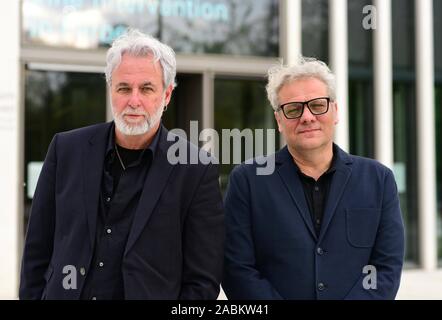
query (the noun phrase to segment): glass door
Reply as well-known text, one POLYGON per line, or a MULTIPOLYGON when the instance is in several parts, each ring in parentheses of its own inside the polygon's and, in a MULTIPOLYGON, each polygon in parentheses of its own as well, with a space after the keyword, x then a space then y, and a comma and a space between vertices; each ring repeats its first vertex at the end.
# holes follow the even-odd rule
POLYGON ((24 157, 24 204, 25 212, 24 221, 26 230, 30 208, 36 185, 49 144, 56 133, 86 126, 106 121, 106 83, 102 73, 71 72, 31 69, 26 66, 24 81, 24 108, 25 112, 24 157))

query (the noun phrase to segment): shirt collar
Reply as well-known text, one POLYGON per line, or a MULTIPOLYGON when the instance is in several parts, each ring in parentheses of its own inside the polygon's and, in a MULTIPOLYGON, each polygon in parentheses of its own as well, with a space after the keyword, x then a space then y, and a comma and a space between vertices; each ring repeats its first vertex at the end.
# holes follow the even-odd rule
MULTIPOLYGON (((114 154, 115 144, 116 144, 115 133, 115 124, 113 121, 112 123, 109 134, 106 150, 105 155, 109 157, 109 154, 114 154)), ((149 146, 144 150, 150 150, 153 156, 154 155, 155 155, 156 150, 158 147, 159 138, 161 134, 162 127, 162 123, 160 122, 159 128, 155 134, 153 139, 149 146)), ((144 156, 144 151, 143 154, 144 156)))
MULTIPOLYGON (((342 161, 341 157, 338 156, 339 151, 337 148, 337 147, 334 143, 333 145, 333 155, 330 167, 329 168, 326 172, 323 173, 323 175, 330 173, 335 172, 338 165, 342 163, 342 161)), ((292 157, 292 160, 298 173, 304 175, 296 163, 292 157)))

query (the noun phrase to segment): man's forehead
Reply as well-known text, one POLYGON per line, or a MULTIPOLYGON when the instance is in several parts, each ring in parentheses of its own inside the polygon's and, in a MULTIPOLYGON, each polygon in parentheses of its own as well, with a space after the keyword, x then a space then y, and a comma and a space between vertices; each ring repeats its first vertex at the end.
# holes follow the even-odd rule
POLYGON ((310 77, 311 78, 305 78, 295 79, 283 85, 279 91, 279 96, 290 96, 291 98, 295 98, 299 97, 301 99, 310 98, 314 98, 320 95, 322 96, 327 95, 328 89, 326 84, 322 81, 318 79, 310 77))
POLYGON ((317 88, 322 89, 322 88, 327 89, 327 87, 326 83, 322 80, 318 78, 311 76, 307 77, 302 77, 291 80, 290 80, 282 87, 286 86, 290 86, 295 88, 298 87, 304 88, 305 87, 313 87, 317 88))
POLYGON ((121 57, 121 60, 117 67, 113 70, 115 71, 122 68, 126 70, 127 69, 133 68, 137 69, 141 71, 145 67, 153 68, 157 72, 161 72, 162 68, 159 60, 154 58, 152 54, 143 55, 139 56, 128 53, 124 53, 121 57))
POLYGON ((162 80, 162 69, 160 63, 151 56, 134 56, 126 53, 122 55, 120 64, 113 70, 113 76, 114 84, 127 83, 127 84, 135 82, 138 84, 143 83, 155 83, 162 80))
MULTIPOLYGON (((155 85, 152 81, 145 79, 147 80, 141 80, 136 82, 135 84, 141 86, 155 86, 155 85)), ((134 82, 132 81, 127 81, 123 79, 114 84, 117 86, 130 86, 134 84, 134 82)))

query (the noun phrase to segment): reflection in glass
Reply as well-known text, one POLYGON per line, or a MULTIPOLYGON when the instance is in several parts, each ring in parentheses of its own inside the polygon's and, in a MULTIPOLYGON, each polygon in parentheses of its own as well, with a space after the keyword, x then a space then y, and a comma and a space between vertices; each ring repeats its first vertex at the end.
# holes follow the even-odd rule
POLYGON ((27 195, 32 195, 34 190, 28 189, 35 185, 35 181, 39 174, 40 163, 44 160, 49 144, 56 133, 106 121, 106 87, 104 78, 102 74, 57 72, 47 71, 25 70, 25 158, 24 177, 29 178, 26 182, 27 187, 24 193, 25 197, 25 218, 28 217, 30 206, 32 199, 27 195))
POLYGON ((417 263, 418 259, 418 230, 417 226, 418 222, 417 211, 417 175, 415 168, 417 168, 416 149, 416 126, 415 121, 416 117, 414 84, 410 83, 395 81, 393 91, 394 145, 394 171, 398 189, 401 208, 403 215, 406 233, 406 245, 405 258, 407 262, 413 263, 417 263))
MULTIPOLYGON (((263 80, 224 78, 219 77, 215 79, 215 128, 218 133, 222 133, 222 129, 233 129, 237 128, 241 131, 248 128, 253 130, 258 129, 264 129, 264 153, 267 154, 267 146, 266 129, 276 129, 276 123, 272 109, 267 99, 266 95, 265 86, 266 82, 263 80)), ((224 192, 228 181, 228 176, 235 165, 231 155, 230 160, 231 164, 224 164, 220 166, 220 170, 221 186, 224 192)), ((246 161, 245 154, 246 147, 243 139, 242 143, 241 154, 242 155, 241 162, 246 161)), ((276 130, 276 137, 275 146, 278 150, 279 138, 276 130)), ((222 145, 220 142, 220 155, 227 151, 222 149, 222 145)), ((233 154, 232 143, 230 153, 233 154)))
POLYGON ((371 0, 353 0, 348 2, 348 47, 349 69, 349 120, 350 142, 350 152, 357 155, 374 158, 374 116, 373 93, 373 72, 372 49, 372 41, 373 31, 364 29, 362 23, 364 6, 372 4, 371 0))
POLYGON ((105 0, 62 1, 44 0, 23 0, 22 19, 23 38, 26 43, 40 44, 50 46, 73 47, 83 49, 91 49, 107 46, 129 27, 139 29, 154 36, 171 45, 179 53, 215 53, 239 55, 278 56, 279 26, 279 0, 105 0))
POLYGON ((328 22, 329 21, 328 14, 328 0, 302 0, 302 54, 305 56, 314 57, 328 63, 328 29, 329 31, 328 22))
POLYGON ((433 15, 434 31, 434 60, 436 72, 436 76, 438 77, 438 80, 442 82, 442 18, 441 20, 442 14, 442 0, 433 0, 433 11, 434 17, 433 15))
POLYGON ((374 128, 373 93, 372 80, 362 80, 355 78, 350 78, 349 85, 349 123, 350 153, 361 156, 372 158, 374 157, 374 128))
POLYGON ((365 6, 372 5, 372 0, 350 0, 347 5, 348 12, 347 16, 348 22, 348 56, 350 65, 355 68, 359 67, 366 68, 372 64, 372 42, 373 30, 369 29, 369 30, 364 29, 362 22, 366 16, 363 12, 365 6))
POLYGON ((438 225, 437 229, 438 239, 438 250, 439 264, 442 264, 442 107, 442 81, 435 87, 435 97, 436 95, 435 103, 436 139, 436 172, 437 180, 436 178, 437 186, 437 207, 438 225))
POLYGON ((415 121, 416 117, 415 77, 414 54, 414 0, 392 0, 393 64, 393 95, 394 147, 394 159, 398 184, 399 194, 405 224, 406 242, 405 260, 409 263, 418 264, 418 245, 417 184, 417 176, 416 135, 417 129, 415 121))
POLYGON ((436 152, 436 159, 437 207, 438 225, 437 229, 438 239, 438 253, 439 263, 442 267, 442 19, 440 19, 442 12, 442 0, 433 0, 433 10, 434 18, 433 16, 434 28, 434 49, 435 71, 435 78, 436 82, 435 91, 435 112, 436 152))
POLYGON ((414 11, 414 1, 410 0, 392 0, 392 16, 393 22, 392 27, 393 53, 393 65, 397 74, 400 71, 408 71, 413 70, 415 58, 414 51, 414 11))
MULTIPOLYGON (((172 93, 172 97, 166 112, 163 113, 162 121, 165 127, 170 130, 177 128, 185 131, 187 135, 188 139, 194 140, 192 143, 198 144, 198 136, 196 139, 192 139, 190 135, 190 125, 192 121, 198 121, 201 127, 202 119, 202 104, 203 94, 202 90, 203 84, 203 78, 202 74, 189 74, 179 73, 176 78, 177 86, 172 93)), ((201 142, 199 146, 203 146, 201 142)), ((200 127, 199 130, 204 129, 200 127)))

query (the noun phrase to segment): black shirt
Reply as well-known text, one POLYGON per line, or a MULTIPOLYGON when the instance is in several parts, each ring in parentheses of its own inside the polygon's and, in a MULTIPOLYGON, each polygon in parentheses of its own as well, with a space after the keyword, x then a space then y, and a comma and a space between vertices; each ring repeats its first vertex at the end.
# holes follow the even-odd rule
POLYGON ((124 286, 122 272, 122 260, 132 223, 145 182, 146 177, 153 159, 158 142, 161 126, 148 149, 130 150, 116 145, 114 127, 111 128, 107 145, 104 165, 99 203, 96 238, 93 258, 82 293, 82 299, 124 299, 124 286), (117 148, 121 159, 120 161, 115 148, 117 148))
POLYGON ((312 220, 315 230, 317 236, 319 236, 321 226, 326 203, 330 188, 333 175, 336 169, 336 153, 333 149, 333 157, 332 162, 330 168, 326 172, 321 175, 317 181, 313 178, 304 174, 295 163, 299 177, 303 186, 304 192, 311 216, 312 220))

